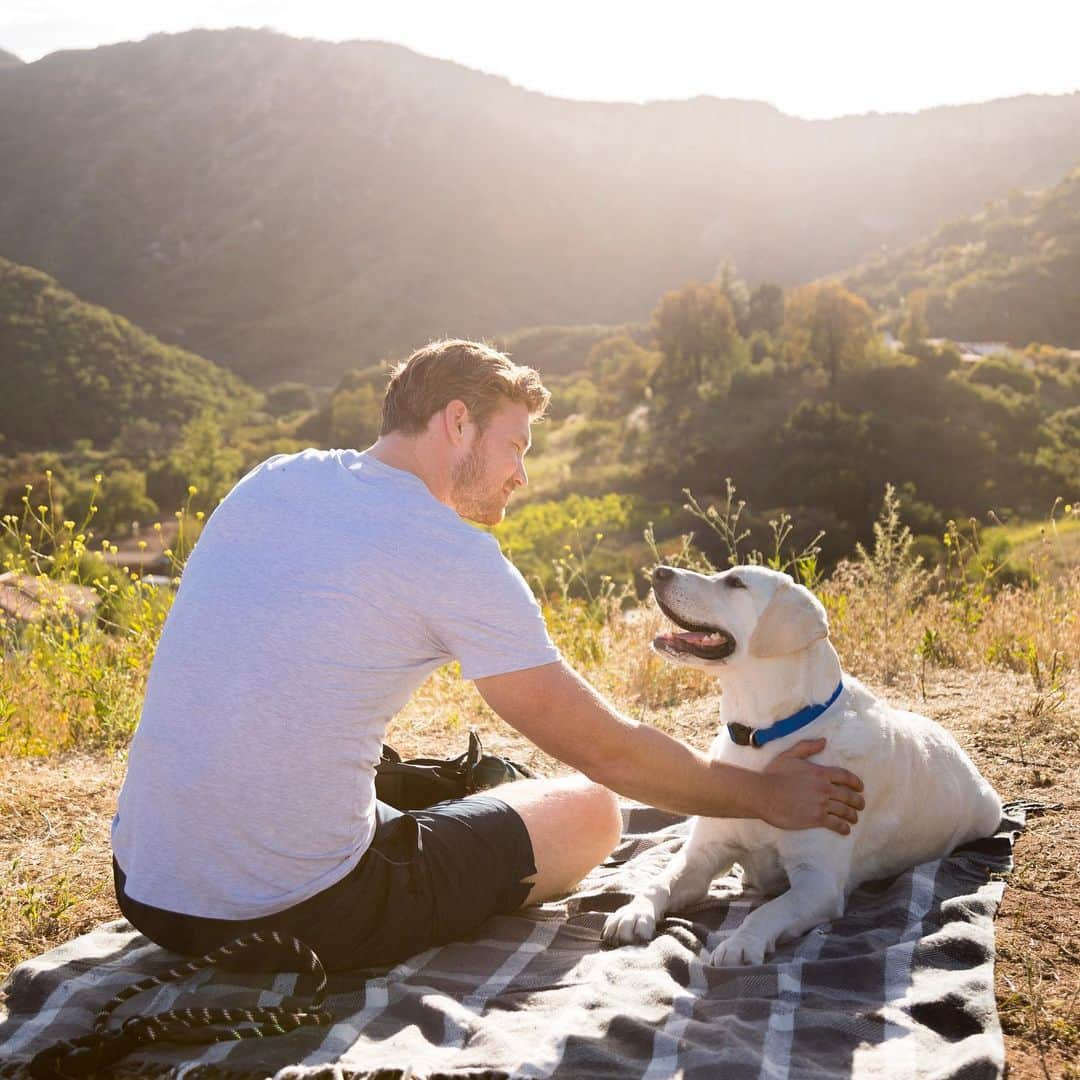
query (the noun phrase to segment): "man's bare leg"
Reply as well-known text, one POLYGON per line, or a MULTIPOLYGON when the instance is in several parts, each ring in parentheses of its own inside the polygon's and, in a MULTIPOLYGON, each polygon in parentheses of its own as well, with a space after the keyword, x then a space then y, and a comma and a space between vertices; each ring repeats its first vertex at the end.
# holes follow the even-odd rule
POLYGON ((515 781, 484 792, 506 802, 522 818, 531 839, 537 871, 526 904, 539 903, 566 893, 615 848, 621 836, 621 818, 616 796, 608 789, 578 775, 574 777, 515 781))

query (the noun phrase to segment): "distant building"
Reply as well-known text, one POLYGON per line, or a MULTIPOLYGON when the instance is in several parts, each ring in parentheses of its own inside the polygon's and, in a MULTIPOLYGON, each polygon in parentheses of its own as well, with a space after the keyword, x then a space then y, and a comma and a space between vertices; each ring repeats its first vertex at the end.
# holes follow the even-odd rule
POLYGON ((976 362, 992 355, 1005 355, 1012 359, 1019 359, 1023 354, 1019 351, 1014 349, 1006 343, 1000 342, 959 342, 955 343, 961 352, 961 359, 970 362, 976 362))
POLYGON ((953 345, 960 351, 960 359, 967 363, 976 363, 992 355, 1004 355, 1012 359, 1021 361, 1025 358, 1022 352, 1003 342, 977 342, 955 341, 945 338, 929 338, 926 343, 939 348, 949 344, 953 345))
POLYGON ((41 579, 32 575, 8 572, 0 575, 0 622, 12 621, 16 624, 30 624, 42 621, 49 612, 62 613, 80 622, 93 617, 100 600, 98 593, 92 587, 41 579))

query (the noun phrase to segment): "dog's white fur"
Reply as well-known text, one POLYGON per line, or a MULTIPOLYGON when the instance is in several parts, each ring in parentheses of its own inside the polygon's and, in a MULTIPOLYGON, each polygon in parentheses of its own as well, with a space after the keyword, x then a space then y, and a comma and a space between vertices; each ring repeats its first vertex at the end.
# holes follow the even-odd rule
POLYGON ((1001 800, 948 732, 923 716, 892 708, 846 674, 842 695, 826 713, 800 731, 758 747, 736 745, 725 726, 733 721, 761 729, 807 705, 826 702, 841 679, 841 665, 828 636, 826 613, 814 595, 786 575, 761 567, 742 566, 711 576, 667 568, 653 577, 659 605, 680 623, 724 630, 734 638, 734 651, 724 660, 706 660, 689 655, 668 637, 657 638, 653 648, 670 659, 708 670, 722 682, 721 726, 709 756, 757 771, 802 739, 824 737, 828 745, 814 760, 847 768, 864 780, 866 805, 848 837, 823 828, 789 832, 755 819, 694 818, 687 842, 666 870, 639 895, 606 919, 604 940, 622 943, 650 940, 662 915, 703 899, 713 879, 741 863, 744 885, 772 895, 789 888, 754 911, 712 954, 717 965, 760 964, 776 945, 841 915, 849 892, 865 881, 892 875, 918 863, 943 856, 962 843, 995 832, 1001 818, 1001 800), (736 588, 728 579, 733 576, 745 587, 736 588))

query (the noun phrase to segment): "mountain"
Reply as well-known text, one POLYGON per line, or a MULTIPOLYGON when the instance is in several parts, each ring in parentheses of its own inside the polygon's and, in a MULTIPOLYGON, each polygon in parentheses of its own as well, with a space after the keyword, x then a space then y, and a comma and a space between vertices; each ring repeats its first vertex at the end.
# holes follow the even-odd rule
POLYGON ((1080 167, 1057 184, 1045 190, 1027 193, 1017 190, 977 214, 948 223, 924 241, 859 268, 844 277, 845 284, 899 320, 907 296, 916 290, 925 290, 925 315, 929 332, 959 340, 1000 341, 1021 347, 1034 342, 1080 349, 1080 167))
POLYGON ((0 258, 0 369, 3 373, 3 392, 0 396, 0 440, 4 449, 65 449, 81 438, 107 446, 130 421, 146 420, 158 427, 176 427, 206 409, 253 399, 253 392, 234 375, 193 354, 161 342, 124 319, 100 307, 85 303, 45 274, 0 258))
POLYGON ((12 66, 21 66, 24 62, 19 56, 0 48, 0 68, 12 66))
POLYGON ((343 371, 405 352, 433 336, 496 336, 524 326, 640 322, 662 292, 693 278, 709 279, 729 256, 745 278, 795 283, 851 267, 869 253, 906 244, 1015 187, 1045 186, 1080 161, 1080 95, 1020 98, 906 115, 871 115, 824 121, 793 119, 764 104, 708 98, 640 105, 564 101, 521 89, 504 80, 383 43, 295 40, 267 31, 194 31, 86 51, 55 53, 34 63, 0 70, 0 251, 56 275, 79 293, 262 384, 285 378, 335 384, 343 371))

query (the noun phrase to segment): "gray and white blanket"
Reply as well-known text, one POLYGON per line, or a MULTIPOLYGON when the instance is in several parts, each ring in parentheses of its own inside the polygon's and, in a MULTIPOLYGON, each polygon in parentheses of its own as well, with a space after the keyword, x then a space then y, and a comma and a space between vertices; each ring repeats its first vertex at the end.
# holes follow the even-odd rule
MULTIPOLYGON (((107 1070, 109 1075, 242 1078, 541 1077, 877 1078, 1000 1077, 1005 1061, 993 990, 993 921, 1025 808, 1014 804, 996 835, 891 880, 868 883, 853 894, 842 918, 785 946, 764 966, 729 970, 709 965, 710 950, 763 899, 749 894, 730 898, 722 881, 706 903, 663 922, 649 945, 603 950, 599 938, 605 915, 669 859, 685 839, 686 821, 655 810, 631 806, 624 811, 624 843, 569 899, 489 921, 471 940, 423 952, 392 969, 331 975, 326 1002, 334 1022, 273 1037, 196 1046, 144 1046, 107 1070)), ((29 1062, 43 1047, 90 1032, 96 1014, 119 989, 178 962, 122 922, 114 922, 23 964, 10 977, 0 1014, 0 1078, 29 1077, 29 1062)), ((127 1001, 111 1021, 182 1007, 250 1007, 299 1000, 313 988, 311 976, 227 972, 211 969, 127 1001)))

